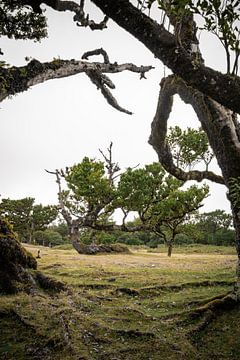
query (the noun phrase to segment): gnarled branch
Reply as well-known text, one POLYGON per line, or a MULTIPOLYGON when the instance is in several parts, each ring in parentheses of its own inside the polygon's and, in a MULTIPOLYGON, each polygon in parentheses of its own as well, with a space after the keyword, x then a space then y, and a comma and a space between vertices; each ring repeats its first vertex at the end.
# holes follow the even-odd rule
POLYGON ((109 58, 107 52, 102 48, 100 48, 98 49, 86 52, 82 55, 82 59, 88 60, 89 57, 95 55, 102 55, 104 59, 104 63, 106 64, 110 63, 109 58))
POLYGON ((85 14, 84 8, 85 0, 80 0, 80 5, 73 1, 51 0, 23 0, 22 3, 26 5, 30 5, 33 9, 34 12, 38 13, 42 13, 41 4, 45 4, 57 11, 65 12, 66 11, 70 11, 75 14, 73 18, 77 25, 83 27, 90 27, 91 30, 102 30, 107 27, 108 16, 104 16, 104 19, 98 23, 93 20, 89 19, 89 14, 85 14))
POLYGON ((112 63, 89 62, 78 60, 67 60, 55 59, 51 62, 42 63, 34 59, 25 66, 6 68, 0 67, 0 102, 9 96, 17 94, 26 90, 30 87, 46 81, 50 79, 54 79, 66 77, 82 73, 86 73, 93 83, 99 88, 109 104, 118 110, 132 115, 132 113, 118 105, 117 101, 107 87, 113 89, 116 87, 112 82, 104 73, 117 73, 128 70, 129 71, 139 73, 141 77, 142 74, 152 69, 152 66, 141 66, 139 67, 133 64, 129 63, 122 64, 112 63))
POLYGON ((184 181, 191 180, 195 180, 199 182, 205 179, 213 181, 220 184, 224 184, 224 180, 223 177, 209 171, 199 171, 195 170, 187 172, 176 166, 174 163, 170 148, 166 140, 167 132, 167 125, 169 116, 172 109, 173 101, 173 95, 178 94, 184 102, 191 104, 196 112, 200 121, 204 123, 204 118, 210 119, 211 115, 204 101, 204 98, 202 94, 192 88, 187 86, 183 80, 175 76, 170 76, 162 80, 156 113, 152 125, 152 129, 149 142, 158 154, 159 160, 167 171, 179 179, 184 181))

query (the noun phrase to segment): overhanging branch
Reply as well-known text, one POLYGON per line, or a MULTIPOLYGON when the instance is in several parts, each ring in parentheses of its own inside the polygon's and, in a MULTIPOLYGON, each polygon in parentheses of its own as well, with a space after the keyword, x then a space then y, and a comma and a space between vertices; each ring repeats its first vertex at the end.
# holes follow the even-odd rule
POLYGON ((87 62, 80 60, 67 60, 55 59, 51 62, 42 63, 34 59, 25 66, 20 67, 0 68, 0 102, 9 96, 17 94, 26 90, 30 87, 46 81, 52 79, 62 78, 72 76, 81 73, 86 73, 91 80, 99 89, 100 87, 102 93, 110 105, 119 110, 128 114, 132 113, 118 105, 117 101, 108 88, 114 89, 116 87, 109 78, 104 73, 119 73, 127 70, 132 72, 139 73, 141 78, 144 73, 154 68, 151 66, 137 66, 131 63, 120 64, 114 63, 87 62))
POLYGON ((88 14, 85 13, 84 4, 85 6, 85 0, 80 0, 80 5, 76 2, 72 1, 52 0, 23 0, 22 3, 26 5, 30 5, 33 9, 34 12, 38 13, 42 13, 41 4, 45 4, 49 6, 55 10, 61 12, 70 11, 74 13, 73 20, 76 22, 77 26, 88 27, 92 30, 102 30, 107 27, 108 16, 104 16, 103 20, 98 23, 90 19, 88 14))

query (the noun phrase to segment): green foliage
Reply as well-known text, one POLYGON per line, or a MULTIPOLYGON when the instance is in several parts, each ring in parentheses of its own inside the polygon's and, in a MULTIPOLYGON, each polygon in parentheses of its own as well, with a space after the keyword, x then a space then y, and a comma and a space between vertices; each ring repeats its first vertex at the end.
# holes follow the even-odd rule
POLYGON ((56 219, 58 212, 58 210, 57 206, 50 205, 44 206, 41 204, 37 204, 39 205, 34 205, 32 209, 31 219, 33 228, 36 229, 40 230, 45 229, 47 225, 56 219))
POLYGON ((230 51, 235 52, 235 61, 232 70, 232 74, 237 73, 238 67, 238 59, 240 51, 240 44, 239 40, 240 32, 239 26, 240 16, 240 4, 238 0, 212 0, 214 1, 207 0, 201 1, 197 0, 195 7, 193 1, 192 10, 195 12, 201 14, 205 21, 204 29, 211 32, 217 36, 223 45, 225 49, 227 57, 227 71, 229 74, 231 70, 230 57, 230 51))
POLYGON ((169 131, 169 135, 167 137, 167 141, 171 149, 172 154, 177 166, 184 169, 187 167, 190 169, 203 160, 206 166, 206 171, 214 155, 213 154, 209 147, 207 135, 201 128, 197 129, 187 128, 187 130, 183 130, 178 126, 173 127, 175 128, 170 127, 169 131))
POLYGON ((201 203, 208 194, 209 188, 205 185, 200 188, 195 185, 190 186, 187 190, 177 189, 171 193, 169 195, 165 200, 154 205, 152 209, 151 209, 155 215, 153 219, 157 223, 162 221, 166 224, 173 224, 184 218, 188 214, 189 214, 197 209, 201 206, 201 203))
POLYGON ((129 168, 121 175, 118 186, 118 206, 127 211, 136 211, 139 213, 140 219, 145 216, 150 206, 154 203, 158 203, 165 199, 175 190, 182 185, 182 182, 171 176, 166 176, 166 173, 160 163, 152 163, 154 164, 147 165, 142 169, 133 169, 129 168))
POLYGON ((194 185, 184 191, 181 187, 184 183, 167 174, 160 163, 149 164, 142 168, 133 169, 129 168, 119 176, 115 182, 113 176, 109 177, 107 169, 108 164, 85 157, 82 162, 66 169, 65 173, 58 172, 65 178, 68 189, 63 191, 59 195, 61 201, 69 213, 75 216, 79 222, 86 225, 79 226, 79 238, 82 243, 91 244, 123 242, 129 244, 139 244, 150 243, 158 244, 169 239, 174 240, 175 235, 180 231, 180 226, 186 219, 187 215, 200 207, 201 203, 208 193, 208 187, 204 185, 201 189, 194 185), (139 217, 131 223, 124 223, 119 232, 112 227, 111 216, 116 209, 122 209, 125 221, 128 214, 135 212, 139 217), (138 231, 138 234, 130 234, 131 231, 138 231), (126 231, 126 236, 121 232, 126 231), (157 234, 153 238, 153 233, 157 234), (106 230, 101 232, 98 230, 106 230))
POLYGON ((98 209, 109 203, 114 196, 114 190, 113 186, 107 177, 105 171, 103 162, 94 160, 87 157, 85 157, 81 163, 72 166, 68 171, 65 177, 69 191, 62 193, 63 198, 65 195, 65 200, 67 205, 71 210, 79 215, 84 213, 89 210, 94 211, 94 210, 98 211, 98 209))
POLYGON ((8 219, 13 226, 15 231, 17 232, 21 241, 27 241, 30 233, 31 223, 31 214, 34 202, 34 198, 25 198, 17 200, 13 200, 9 199, 2 199, 0 206, 0 214, 8 218, 8 219))
POLYGON ((38 12, 39 13, 34 12, 32 8, 28 6, 25 6, 23 1, 9 0, 2 0, 0 4, 0 35, 7 36, 8 38, 21 39, 28 39, 38 41, 47 36, 47 25, 45 16, 38 12))
POLYGON ((69 233, 67 224, 63 221, 60 221, 57 225, 52 225, 48 226, 48 229, 57 232, 61 235, 64 240, 65 241, 69 241, 68 239, 69 233))
POLYGON ((61 245, 65 242, 60 233, 56 231, 49 229, 47 229, 43 231, 41 230, 35 231, 33 235, 34 239, 35 242, 40 245, 47 246, 52 246, 61 245))
MULTIPOLYGON (((183 232, 186 237, 186 242, 190 242, 206 244, 218 245, 222 245, 229 246, 234 244, 235 240, 235 234, 232 228, 232 216, 224 211, 218 209, 212 212, 202 213, 197 213, 192 216, 186 224, 184 224, 185 229, 183 232)), ((175 240, 178 241, 179 237, 175 240)), ((179 242, 181 244, 181 238, 179 242)))

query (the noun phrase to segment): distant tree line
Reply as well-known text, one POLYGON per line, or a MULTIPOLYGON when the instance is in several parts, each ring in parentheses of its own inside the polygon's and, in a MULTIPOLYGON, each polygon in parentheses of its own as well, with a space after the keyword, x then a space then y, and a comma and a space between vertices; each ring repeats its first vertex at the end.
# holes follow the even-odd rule
MULTIPOLYGON (((1 214, 8 218, 19 238, 23 242, 36 244, 46 246, 55 246, 70 243, 69 235, 69 231, 66 221, 58 219, 58 210, 57 206, 50 205, 46 206, 40 205, 34 205, 34 198, 24 198, 19 200, 3 199, 0 203, 0 210, 1 214)), ((232 225, 232 216, 223 210, 218 209, 211 212, 200 213, 196 212, 186 217, 184 221, 178 228, 174 243, 178 245, 193 244, 202 244, 234 246, 234 231, 232 225)), ((114 230, 110 232, 84 228, 81 232, 81 241, 85 244, 105 244, 122 243, 128 245, 144 245, 155 249, 158 245, 166 243, 165 239, 157 234, 153 231, 146 231, 126 232, 118 230, 114 230)), ((126 223, 127 228, 137 227, 140 222, 139 217, 126 223)), ((164 230, 167 241, 171 236, 171 232, 166 226, 164 230)))
MULTIPOLYGON (((199 244, 223 246, 234 246, 235 244, 234 230, 232 226, 232 218, 231 214, 227 213, 223 210, 218 209, 210 212, 201 213, 197 212, 188 217, 181 226, 180 225, 174 242, 176 245, 199 244)), ((82 241, 89 244, 93 242, 102 243, 115 243, 113 242, 123 243, 127 245, 145 245, 151 248, 157 248, 158 245, 165 243, 164 238, 159 237, 159 235, 153 232, 140 231, 132 233, 128 233, 119 231, 115 231, 110 233, 102 231, 101 232, 88 229, 84 231, 81 237, 82 241)), ((136 219, 126 225, 130 227, 137 224, 140 220, 136 219)), ((166 229, 166 238, 171 238, 171 233, 166 229)))

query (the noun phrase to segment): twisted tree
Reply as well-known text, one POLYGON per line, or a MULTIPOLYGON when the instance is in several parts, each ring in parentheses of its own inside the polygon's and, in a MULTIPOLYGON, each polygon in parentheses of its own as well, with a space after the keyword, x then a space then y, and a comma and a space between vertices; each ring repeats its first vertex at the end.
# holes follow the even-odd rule
POLYGON ((55 175, 58 186, 58 195, 60 212, 67 224, 70 240, 74 248, 80 253, 111 252, 111 247, 108 251, 106 246, 94 244, 88 247, 80 240, 85 229, 92 229, 98 231, 110 232, 114 231, 131 233, 139 231, 154 233, 163 239, 168 248, 168 256, 171 256, 174 240, 178 232, 179 225, 183 223, 187 216, 202 206, 202 202, 208 193, 208 186, 199 187, 192 185, 187 190, 182 189, 183 182, 166 173, 160 162, 147 165, 143 168, 129 168, 120 173, 119 165, 113 161, 112 154, 112 142, 106 155, 100 150, 105 161, 99 161, 86 157, 79 163, 67 168, 54 171, 46 171, 49 173, 55 175), (113 221, 112 216, 116 210, 120 210, 122 214, 121 224, 117 224, 113 221), (137 217, 137 225, 127 223, 127 215, 134 212, 137 217), (170 239, 166 233, 170 230, 171 234, 170 239))

